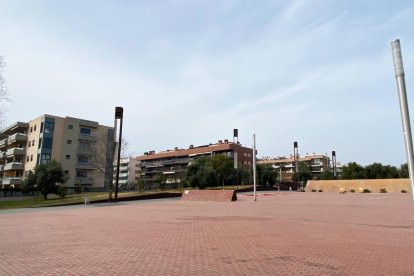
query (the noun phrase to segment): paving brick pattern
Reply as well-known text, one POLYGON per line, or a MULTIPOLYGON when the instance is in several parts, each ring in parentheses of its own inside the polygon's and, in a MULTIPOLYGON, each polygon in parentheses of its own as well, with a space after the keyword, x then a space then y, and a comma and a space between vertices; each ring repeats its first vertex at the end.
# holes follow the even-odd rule
POLYGON ((24 210, 16 212, 0 211, 0 275, 414 275, 414 207, 410 195, 398 194, 351 194, 305 193, 292 192, 261 196, 254 203, 251 196, 239 196, 237 202, 199 202, 172 200, 93 205, 53 209, 49 208, 34 211, 24 210))

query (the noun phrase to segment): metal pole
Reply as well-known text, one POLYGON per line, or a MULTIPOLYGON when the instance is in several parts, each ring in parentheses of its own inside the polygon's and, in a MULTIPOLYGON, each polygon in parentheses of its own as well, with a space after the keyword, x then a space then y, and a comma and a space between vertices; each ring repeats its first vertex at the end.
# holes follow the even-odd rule
POLYGON ((399 39, 397 39, 393 41, 392 40, 391 45, 393 57, 395 74, 397 85, 399 97, 400 108, 402 121, 403 131, 408 162, 408 167, 411 186, 411 193, 414 201, 414 164, 413 145, 412 141, 410 121, 405 82, 405 77, 403 65, 402 56, 399 39))
POLYGON ((253 134, 253 175, 254 197, 254 201, 256 201, 256 136, 257 135, 253 134))
POLYGON ((119 132, 118 149, 117 167, 116 176, 115 195, 115 202, 117 202, 118 195, 119 177, 120 166, 121 148, 122 135, 123 117, 123 108, 121 107, 116 107, 116 113, 115 117, 116 119, 120 119, 120 128, 119 132))
POLYGON ((332 151, 332 160, 333 172, 335 179, 337 178, 336 165, 336 152, 334 151, 332 151))
MULTIPOLYGON (((298 142, 295 141, 294 144, 294 160, 295 164, 296 180, 297 184, 299 184, 299 172, 298 157, 299 159, 298 152, 298 142)), ((303 190, 303 185, 302 188, 303 190)))

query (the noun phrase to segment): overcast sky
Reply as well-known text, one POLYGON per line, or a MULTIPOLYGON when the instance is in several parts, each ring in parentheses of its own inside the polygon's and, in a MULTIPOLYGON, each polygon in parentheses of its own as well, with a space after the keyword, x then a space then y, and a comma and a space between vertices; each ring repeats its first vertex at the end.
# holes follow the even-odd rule
POLYGON ((257 135, 258 157, 288 155, 293 152, 293 141, 299 141, 299 154, 337 152, 337 160, 343 163, 354 161, 364 165, 376 162, 398 166, 406 161, 398 98, 390 46, 392 40, 398 37, 401 41, 410 109, 414 113, 414 2, 410 0, 318 1, 237 1, 227 0, 105 1, 99 0, 39 1, 0 0, 0 55, 4 56, 7 66, 4 74, 13 103, 6 103, 8 124, 18 121, 27 121, 46 113, 59 116, 69 116, 93 120, 105 125, 113 125, 114 106, 124 106, 124 135, 129 142, 129 151, 138 156, 149 150, 157 151, 213 143, 220 139, 232 139, 232 128, 239 128, 239 142, 250 147, 253 133, 257 135))

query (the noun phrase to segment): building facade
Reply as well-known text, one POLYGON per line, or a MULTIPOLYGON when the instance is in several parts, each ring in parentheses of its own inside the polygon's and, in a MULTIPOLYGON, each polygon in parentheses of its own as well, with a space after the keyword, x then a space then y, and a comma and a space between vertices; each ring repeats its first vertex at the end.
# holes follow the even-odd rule
POLYGON ((46 114, 27 122, 18 122, 3 130, 0 134, 0 177, 2 189, 21 187, 23 181, 30 171, 33 171, 36 165, 54 160, 60 162, 64 171, 69 177, 65 186, 70 189, 95 190, 105 190, 109 185, 113 171, 113 145, 114 131, 112 127, 103 126, 93 121, 69 117, 60 117, 46 114))
MULTIPOLYGON (((140 163, 142 163, 135 158, 131 157, 127 158, 121 158, 120 163, 119 175, 119 179, 118 184, 119 184, 119 188, 123 189, 127 189, 134 188, 135 182, 136 182, 136 178, 140 176, 141 169, 140 167, 140 163)), ((115 186, 116 182, 116 173, 117 165, 115 161, 114 163, 114 168, 113 183, 115 186)))
POLYGON ((194 147, 192 144, 186 149, 181 149, 177 148, 157 153, 153 151, 148 152, 141 156, 138 156, 136 159, 141 162, 141 177, 147 182, 156 182, 156 179, 159 174, 165 175, 167 179, 166 182, 172 185, 178 184, 185 177, 185 173, 189 164, 198 157, 203 156, 212 156, 222 154, 234 160, 237 165, 246 168, 252 168, 252 155, 253 151, 251 148, 243 147, 240 143, 219 140, 218 143, 194 147))
MULTIPOLYGON (((263 158, 257 161, 258 164, 271 164, 281 172, 281 181, 293 181, 292 177, 295 172, 295 160, 292 154, 291 156, 287 157, 267 158, 263 158)), ((308 154, 302 157, 298 156, 298 163, 303 163, 308 166, 311 172, 314 179, 318 179, 319 176, 322 172, 331 170, 330 162, 330 158, 328 156, 320 154, 308 154)))

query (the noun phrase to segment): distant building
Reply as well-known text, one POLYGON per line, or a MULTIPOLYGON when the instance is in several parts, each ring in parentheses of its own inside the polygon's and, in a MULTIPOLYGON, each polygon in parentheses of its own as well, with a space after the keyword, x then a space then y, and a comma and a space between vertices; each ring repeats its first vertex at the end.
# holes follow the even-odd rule
POLYGON ((223 141, 221 140, 214 144, 199 146, 190 145, 188 149, 181 149, 177 148, 157 153, 153 151, 148 152, 141 156, 138 156, 136 159, 141 162, 141 175, 145 181, 155 183, 156 181, 157 175, 161 174, 167 176, 167 183, 174 185, 176 183, 180 183, 183 178, 189 164, 198 157, 203 156, 212 156, 222 154, 236 161, 236 163, 245 168, 252 168, 252 149, 250 148, 244 147, 237 142, 229 142, 227 139, 223 141))
MULTIPOLYGON (((319 154, 308 154, 303 157, 299 156, 298 161, 300 163, 304 163, 309 166, 309 167, 314 179, 318 178, 322 172, 331 170, 330 162, 330 158, 328 156, 319 154)), ((289 157, 265 158, 258 160, 257 164, 270 164, 277 168, 281 169, 282 175, 282 181, 293 181, 292 177, 295 172, 295 161, 293 155, 289 157)), ((340 169, 337 164, 337 171, 340 169)))
MULTIPOLYGON (((140 176, 141 169, 140 167, 140 163, 142 163, 135 158, 131 157, 127 158, 121 158, 120 163, 120 168, 119 179, 118 183, 120 188, 130 188, 135 184, 136 178, 140 176)), ((116 170, 117 166, 116 161, 116 159, 114 163, 114 168, 113 183, 115 186, 116 182, 116 170)))
POLYGON ((60 117, 46 114, 27 122, 17 122, 0 132, 0 176, 1 188, 19 188, 29 171, 33 171, 36 165, 54 160, 60 162, 65 173, 69 175, 69 179, 65 185, 68 189, 84 188, 84 190, 103 190, 108 188, 113 171, 113 143, 114 131, 112 127, 103 126, 93 121, 69 117, 60 117))

